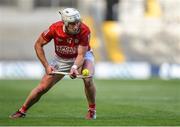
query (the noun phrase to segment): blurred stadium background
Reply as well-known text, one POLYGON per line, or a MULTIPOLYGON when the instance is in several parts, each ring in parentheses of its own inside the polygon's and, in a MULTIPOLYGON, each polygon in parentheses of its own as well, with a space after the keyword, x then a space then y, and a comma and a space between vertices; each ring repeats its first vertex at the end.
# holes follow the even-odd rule
MULTIPOLYGON (((0 126, 13 126, 43 125, 82 126, 120 126, 118 125, 130 126, 134 125, 139 126, 180 126, 180 120, 180 62, 180 0, 0 0, 0 111, 0 126), (80 10, 84 22, 88 24, 92 32, 91 41, 91 45, 94 51, 96 59, 96 71, 95 78, 97 93, 97 120, 93 121, 83 120, 87 105, 85 100, 83 88, 81 80, 64 80, 58 83, 55 89, 53 89, 42 98, 41 102, 31 108, 26 119, 14 120, 9 119, 8 115, 18 109, 24 101, 28 93, 38 84, 39 80, 45 71, 37 58, 34 49, 34 43, 41 32, 54 22, 60 19, 58 11, 65 7, 74 7, 80 10)), ((44 47, 49 61, 53 55, 53 42, 44 47)))
MULTIPOLYGON (((58 14, 58 10, 65 7, 74 7, 80 10, 80 12, 83 18, 83 22, 86 22, 90 27, 92 32, 91 45, 94 51, 96 58, 96 78, 103 79, 113 78, 118 79, 147 79, 155 76, 164 79, 180 78, 180 12, 180 1, 178 0, 12 0, 0 0, 0 79, 40 78, 43 73, 43 69, 36 57, 33 47, 35 41, 39 34, 52 23, 60 19, 60 15, 58 14)), ((52 43, 45 47, 47 57, 50 60, 53 53, 53 43, 52 43)))

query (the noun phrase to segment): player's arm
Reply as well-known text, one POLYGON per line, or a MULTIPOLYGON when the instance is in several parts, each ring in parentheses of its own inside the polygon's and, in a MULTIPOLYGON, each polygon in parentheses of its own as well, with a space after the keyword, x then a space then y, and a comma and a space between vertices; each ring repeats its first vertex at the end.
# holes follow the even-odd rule
POLYGON ((41 34, 35 43, 34 48, 36 52, 36 54, 38 58, 41 62, 45 69, 46 73, 46 74, 50 74, 52 71, 52 69, 49 65, 47 60, 45 56, 45 53, 43 47, 45 45, 48 43, 50 43, 46 41, 42 36, 41 34))
POLYGON ((74 63, 75 67, 76 65, 78 69, 80 67, 83 65, 84 61, 84 57, 87 51, 88 51, 88 47, 90 40, 90 32, 88 29, 85 31, 85 35, 84 33, 81 39, 80 45, 78 47, 78 54, 74 63))
POLYGON ((82 66, 84 62, 84 57, 88 49, 88 46, 81 46, 81 44, 78 48, 78 54, 75 60, 74 65, 78 66, 76 67, 78 68, 82 66))
POLYGON ((74 75, 77 75, 78 73, 77 69, 83 65, 84 61, 84 57, 88 49, 88 46, 83 46, 79 45, 78 48, 78 54, 75 60, 74 64, 71 68, 70 74, 75 77, 74 75))

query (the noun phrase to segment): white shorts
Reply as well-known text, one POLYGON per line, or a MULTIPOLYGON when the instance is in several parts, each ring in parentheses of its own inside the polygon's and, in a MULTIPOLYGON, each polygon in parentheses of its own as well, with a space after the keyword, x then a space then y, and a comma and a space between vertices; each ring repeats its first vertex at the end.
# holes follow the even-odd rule
MULTIPOLYGON (((74 64, 75 58, 69 58, 71 59, 66 58, 62 58, 56 55, 55 55, 53 59, 51 60, 50 65, 51 66, 55 69, 55 71, 65 72, 69 72, 71 68, 72 65, 74 64)), ((85 55, 85 60, 89 60, 93 62, 94 64, 94 56, 92 51, 87 51, 85 55)))

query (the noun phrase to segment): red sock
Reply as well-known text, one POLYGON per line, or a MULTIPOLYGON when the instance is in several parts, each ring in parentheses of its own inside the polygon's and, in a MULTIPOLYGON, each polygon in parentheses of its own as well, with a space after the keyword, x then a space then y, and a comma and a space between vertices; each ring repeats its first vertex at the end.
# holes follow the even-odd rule
POLYGON ((20 109, 19 111, 25 113, 27 110, 27 108, 23 105, 20 109))
POLYGON ((89 104, 89 109, 92 110, 96 110, 96 104, 89 104))

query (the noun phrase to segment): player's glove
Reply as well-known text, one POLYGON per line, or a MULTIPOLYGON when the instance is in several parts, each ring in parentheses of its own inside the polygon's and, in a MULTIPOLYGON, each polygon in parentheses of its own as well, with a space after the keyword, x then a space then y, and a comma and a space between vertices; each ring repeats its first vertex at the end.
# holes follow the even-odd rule
POLYGON ((70 77, 71 79, 75 79, 79 73, 78 72, 77 67, 78 69, 77 65, 73 65, 71 68, 70 73, 70 77))

